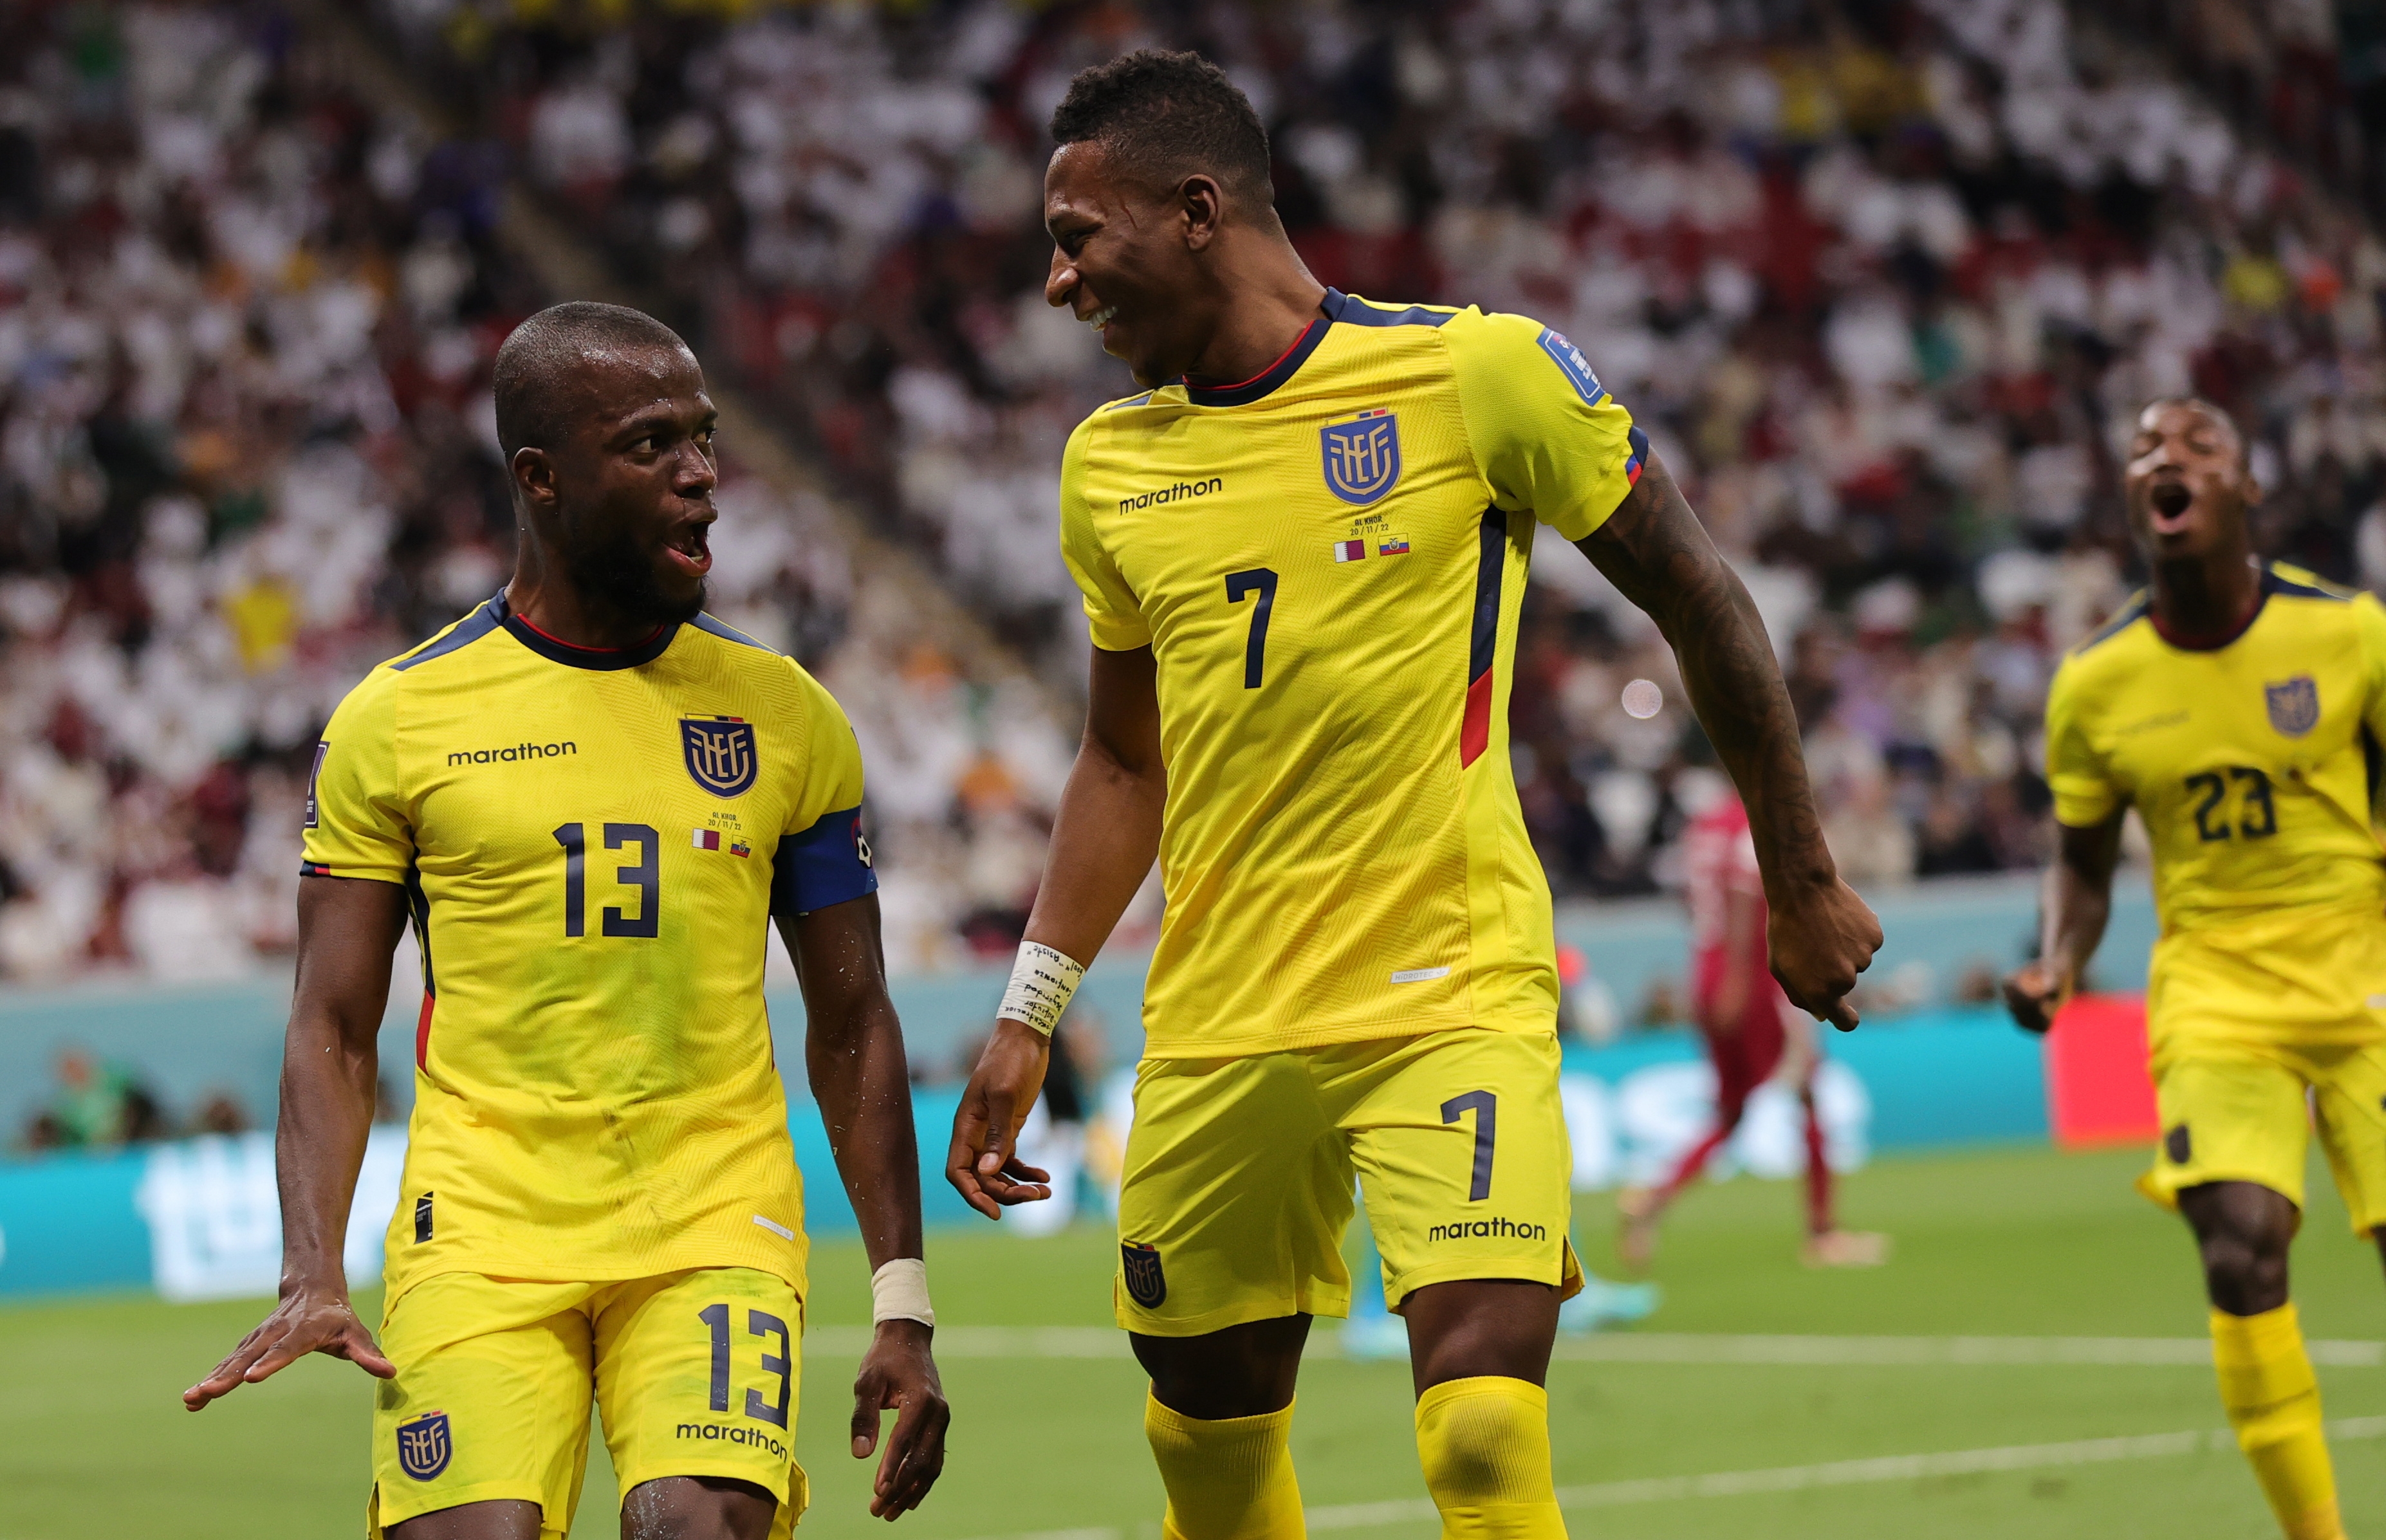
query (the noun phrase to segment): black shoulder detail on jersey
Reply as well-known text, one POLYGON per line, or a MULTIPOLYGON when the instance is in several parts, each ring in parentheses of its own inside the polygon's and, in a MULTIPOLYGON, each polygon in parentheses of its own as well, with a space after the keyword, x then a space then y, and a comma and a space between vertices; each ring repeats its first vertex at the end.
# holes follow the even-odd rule
POLYGON ((502 593, 490 602, 505 632, 529 650, 544 658, 565 666, 596 671, 612 671, 642 666, 660 657, 669 647, 681 627, 676 623, 662 625, 647 639, 631 647, 609 649, 582 647, 547 635, 511 611, 502 593))
POLYGON ((502 595, 484 603, 458 622, 444 635, 434 639, 388 665, 395 670, 402 671, 461 649, 496 631, 502 623, 502 595))
POLYGON ((2349 602, 2355 596, 2353 593, 2329 584, 2305 582, 2280 573, 2273 564, 2264 563, 2262 587, 2265 595, 2349 602))
POLYGON ((2134 595, 2106 624, 2076 646, 2073 653, 2080 654, 2116 636, 2136 622, 2148 617, 2150 606, 2148 595, 2142 590, 2134 595))
POLYGON ((780 656, 764 644, 718 620, 707 613, 700 612, 690 623, 697 630, 766 653, 774 657, 780 656))
POLYGON ((1371 302, 1355 298, 1329 287, 1321 307, 1326 316, 1336 322, 1363 326, 1386 328, 1407 326, 1439 327, 1451 319, 1452 312, 1416 306, 1396 308, 1375 306, 1371 302))
POLYGON ((1261 373, 1231 386, 1211 387, 1195 385, 1180 378, 1175 382, 1183 385, 1190 404, 1212 407, 1245 406, 1263 398, 1293 377, 1315 351, 1329 332, 1331 323, 1322 318, 1315 319, 1279 358, 1261 373))

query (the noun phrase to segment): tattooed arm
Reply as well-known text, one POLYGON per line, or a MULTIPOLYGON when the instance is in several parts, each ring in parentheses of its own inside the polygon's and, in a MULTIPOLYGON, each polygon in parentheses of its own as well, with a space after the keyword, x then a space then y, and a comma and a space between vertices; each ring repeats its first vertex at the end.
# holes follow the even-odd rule
POLYGON ((1716 551, 1664 466, 1651 454, 1632 490, 1608 520, 1578 545, 1622 593, 1655 620, 1676 654, 1693 707, 1746 803, 1769 909, 1768 936, 1772 970, 1793 1005, 1846 1031, 1856 1026, 1857 1014, 1844 1000, 1883 940, 1877 918, 1840 878, 1823 839, 1806 775, 1798 725, 1770 644, 1747 590, 1716 551))

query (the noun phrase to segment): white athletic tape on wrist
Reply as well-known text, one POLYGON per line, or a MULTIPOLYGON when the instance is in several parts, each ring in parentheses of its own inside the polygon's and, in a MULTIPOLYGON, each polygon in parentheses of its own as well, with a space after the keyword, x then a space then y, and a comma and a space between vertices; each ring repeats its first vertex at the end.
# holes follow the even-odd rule
POLYGON ((1085 974, 1085 967, 1053 947, 1034 942, 1022 942, 998 1017, 1018 1020, 1049 1039, 1085 974))
POLYGON ((892 1320, 910 1320, 933 1327, 934 1318, 925 1280, 923 1259, 905 1258, 889 1260, 873 1274, 873 1324, 892 1320))

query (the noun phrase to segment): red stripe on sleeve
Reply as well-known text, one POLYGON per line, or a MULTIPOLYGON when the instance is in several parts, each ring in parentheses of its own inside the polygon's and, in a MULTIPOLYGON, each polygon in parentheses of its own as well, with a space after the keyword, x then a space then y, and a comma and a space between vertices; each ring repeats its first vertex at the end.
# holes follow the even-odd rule
POLYGON ((1487 669, 1468 685, 1462 726, 1461 745, 1462 769, 1471 766, 1488 745, 1493 694, 1493 670, 1487 669))

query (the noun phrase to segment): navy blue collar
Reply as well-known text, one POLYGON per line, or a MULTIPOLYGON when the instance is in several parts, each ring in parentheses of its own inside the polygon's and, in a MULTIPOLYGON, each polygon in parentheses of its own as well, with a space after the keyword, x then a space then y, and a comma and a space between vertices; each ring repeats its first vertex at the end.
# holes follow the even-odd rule
POLYGON ((1234 407, 1260 401, 1293 377, 1320 345, 1346 302, 1346 296, 1329 286, 1320 306, 1325 314, 1312 322, 1277 360, 1257 375, 1233 385, 1213 387, 1196 385, 1181 377, 1174 382, 1183 386, 1191 404, 1212 407, 1234 407))
POLYGON ((570 667, 605 672, 641 666, 659 657, 668 649, 679 628, 676 623, 661 625, 653 635, 630 647, 609 649, 589 648, 570 644, 540 631, 511 610, 503 590, 483 607, 521 645, 545 658, 570 667))

